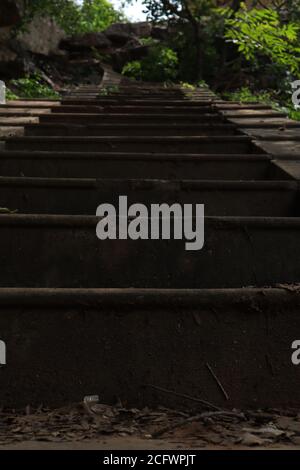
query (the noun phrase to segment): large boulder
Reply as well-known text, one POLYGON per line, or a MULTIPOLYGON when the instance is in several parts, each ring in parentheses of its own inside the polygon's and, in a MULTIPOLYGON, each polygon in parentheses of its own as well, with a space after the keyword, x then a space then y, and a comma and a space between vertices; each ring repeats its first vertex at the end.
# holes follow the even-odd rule
POLYGON ((101 32, 97 32, 95 33, 87 33, 75 35, 69 38, 62 40, 60 44, 60 48, 65 50, 72 51, 77 51, 89 49, 93 49, 94 48, 98 50, 105 51, 111 48, 112 45, 110 40, 101 32))
POLYGON ((6 45, 2 45, 0 49, 0 62, 9 62, 13 61, 17 59, 17 54, 10 48, 6 45))
POLYGON ((132 23, 131 25, 133 34, 138 37, 140 38, 144 38, 152 36, 151 35, 153 26, 152 23, 148 22, 139 22, 135 23, 132 23))
POLYGON ((10 40, 11 36, 11 27, 4 27, 0 28, 0 49, 10 40))
POLYGON ((1 61, 0 59, 0 75, 1 79, 5 80, 9 80, 13 78, 15 79, 19 78, 24 77, 24 75, 28 74, 32 71, 32 67, 31 64, 29 64, 27 60, 22 58, 16 58, 15 60, 5 61, 1 61))
POLYGON ((0 27, 13 26, 19 23, 24 13, 24 0, 0 0, 0 27))
POLYGON ((152 24, 147 22, 140 22, 136 23, 116 23, 112 25, 104 31, 104 34, 115 44, 121 47, 125 45, 132 37, 143 38, 151 36, 152 28, 152 24))
POLYGON ((163 41, 168 39, 169 37, 169 30, 167 25, 163 25, 165 26, 154 26, 152 29, 151 35, 153 39, 161 40, 163 41))
POLYGON ((22 50, 19 45, 17 41, 13 40, 9 40, 6 44, 1 45, 0 50, 0 78, 6 80, 14 78, 19 78, 30 72, 32 68, 33 64, 29 55, 29 54, 22 50))
POLYGON ((130 45, 130 41, 127 46, 124 48, 116 50, 112 56, 112 62, 115 70, 121 72, 125 64, 132 61, 136 60, 140 60, 148 55, 150 47, 143 45, 136 45, 134 44, 130 45))
POLYGON ((53 18, 46 16, 43 17, 38 15, 34 17, 32 21, 27 25, 25 31, 21 31, 17 36, 17 39, 23 49, 32 53, 47 56, 53 53, 57 53, 59 44, 66 35, 64 31, 58 26, 53 18))
POLYGON ((8 26, 0 28, 0 78, 5 80, 16 77, 17 78, 21 76, 25 73, 25 69, 26 61, 22 57, 23 54, 16 50, 14 46, 14 41, 10 38, 12 38, 11 29, 12 31, 12 26, 8 26))

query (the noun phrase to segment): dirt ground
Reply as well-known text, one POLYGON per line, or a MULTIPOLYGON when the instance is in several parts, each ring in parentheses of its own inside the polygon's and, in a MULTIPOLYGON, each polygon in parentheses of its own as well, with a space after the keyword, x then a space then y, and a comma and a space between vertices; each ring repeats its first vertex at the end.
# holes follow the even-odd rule
POLYGON ((126 438, 124 437, 118 437, 114 438, 109 438, 94 440, 89 440, 82 442, 66 442, 54 444, 44 442, 30 441, 19 442, 18 444, 0 445, 0 451, 10 450, 14 451, 25 450, 29 450, 50 451, 54 450, 67 451, 89 451, 106 450, 110 451, 119 450, 147 450, 145 451, 186 450, 220 451, 229 450, 300 450, 300 446, 296 446, 292 444, 287 445, 277 444, 270 446, 253 446, 249 447, 236 445, 232 446, 213 446, 211 445, 197 446, 196 442, 192 443, 188 440, 178 441, 174 441, 167 439, 163 440, 149 441, 133 437, 126 438))
POLYGON ((195 449, 216 450, 265 449, 300 449, 300 410, 260 410, 256 411, 220 410, 183 411, 160 408, 153 410, 146 408, 141 410, 123 408, 122 405, 114 406, 103 405, 88 399, 82 403, 56 410, 38 409, 34 410, 29 407, 18 412, 2 410, 0 414, 0 450, 144 450, 195 449))

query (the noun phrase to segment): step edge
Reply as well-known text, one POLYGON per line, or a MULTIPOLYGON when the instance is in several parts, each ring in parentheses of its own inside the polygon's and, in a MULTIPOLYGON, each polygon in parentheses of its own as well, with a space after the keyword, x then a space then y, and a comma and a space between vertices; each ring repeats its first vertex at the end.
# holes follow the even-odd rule
POLYGON ((45 307, 78 305, 83 306, 99 306, 106 305, 138 307, 152 305, 157 307, 159 305, 169 307, 176 305, 196 307, 207 305, 211 307, 216 304, 238 306, 242 304, 251 304, 250 314, 257 311, 256 309, 259 304, 287 304, 300 305, 300 286, 281 286, 258 288, 254 287, 219 289, 143 289, 125 288, 121 289, 115 288, 107 289, 79 288, 0 288, 0 305, 15 306, 41 306, 45 307), (256 304, 252 305, 254 300, 256 304))
MULTIPOLYGON (((95 228, 99 220, 96 216, 74 215, 24 214, 4 214, 0 215, 0 226, 47 226, 51 228, 62 227, 66 227, 72 229, 76 227, 87 227, 88 229, 95 228)), ((265 229, 295 229, 300 230, 300 217, 244 217, 238 216, 234 217, 226 216, 209 216, 205 218, 205 224, 220 230, 230 228, 244 229, 247 227, 253 227, 265 229)))

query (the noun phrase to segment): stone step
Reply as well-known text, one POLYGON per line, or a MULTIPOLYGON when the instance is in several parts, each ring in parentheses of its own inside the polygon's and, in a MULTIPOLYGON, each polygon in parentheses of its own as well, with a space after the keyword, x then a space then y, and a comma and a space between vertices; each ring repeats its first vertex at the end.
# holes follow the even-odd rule
MULTIPOLYGON (((263 127, 259 129, 249 129, 249 133, 256 139, 260 139, 265 141, 269 141, 273 142, 277 140, 282 141, 299 141, 300 137, 299 128, 283 129, 278 130, 274 129, 264 129, 263 127)), ((245 133, 247 130, 245 128, 245 133)))
MULTIPOLYGON (((111 94, 107 95, 102 93, 87 92, 85 91, 81 93, 72 93, 67 95, 63 97, 63 100, 76 99, 74 100, 83 99, 90 99, 113 100, 128 100, 128 99, 148 101, 149 100, 182 100, 186 101, 194 99, 194 96, 190 97, 180 94, 167 94, 155 93, 151 94, 147 93, 127 93, 111 94)), ((214 95, 204 94, 206 95, 201 94, 196 96, 197 99, 212 99, 214 95)))
POLYGON ((300 265, 295 254, 299 252, 300 238, 300 218, 234 217, 214 217, 205 219, 205 245, 201 251, 186 251, 185 240, 113 240, 99 241, 96 236, 96 226, 99 221, 96 217, 33 215, 1 215, 0 220, 1 233, 0 256, 0 287, 6 287, 115 288, 188 288, 192 289, 215 288, 233 288, 251 286, 261 287, 300 282, 300 265))
POLYGON ((297 390, 300 378, 300 368, 293 365, 291 359, 291 344, 300 328, 300 295, 285 288, 259 289, 194 290, 134 289, 20 289, 0 289, 0 323, 1 337, 6 339, 9 366, 2 369, 0 376, 0 403, 7 408, 25 409, 28 404, 37 408, 41 403, 56 407, 82 402, 82 397, 96 392, 104 403, 114 403, 117 395, 120 402, 132 407, 161 406, 191 409, 191 401, 155 390, 148 385, 154 385, 207 401, 222 408, 234 409, 299 408, 297 390), (229 397, 225 404, 224 397, 205 364, 210 365, 229 397), (275 373, 269 363, 276 365, 275 373))
MULTIPOLYGON (((23 152, 11 151, 1 153, 0 164, 0 171, 3 176, 18 176, 41 177, 88 178, 92 177, 103 178, 135 179, 140 178, 188 179, 225 180, 261 180, 274 179, 274 165, 270 162, 271 156, 257 154, 249 155, 215 155, 163 154, 159 153, 155 154, 145 153, 136 154, 128 153, 120 154, 116 153, 70 152, 23 152)), ((276 179, 285 179, 288 177, 282 170, 279 174, 276 168, 276 179)))
POLYGON ((42 109, 46 108, 46 109, 60 106, 61 102, 57 100, 11 100, 13 101, 9 101, 5 104, 1 104, 0 107, 0 111, 3 110, 19 108, 23 108, 28 109, 26 108, 42 109))
POLYGON ((4 127, 17 126, 24 126, 27 124, 31 124, 38 123, 39 121, 38 117, 30 117, 32 116, 26 117, 2 117, 2 119, 0 115, 0 126, 4 127))
POLYGON ((229 122, 236 124, 240 128, 245 129, 265 128, 276 129, 284 131, 288 129, 300 128, 300 122, 289 119, 286 117, 278 118, 268 117, 264 118, 256 117, 251 117, 243 118, 230 119, 229 122))
POLYGON ((119 137, 112 136, 104 137, 70 137, 66 136, 60 137, 47 137, 39 136, 37 137, 17 137, 6 140, 6 150, 48 151, 50 149, 53 151, 85 151, 118 152, 183 153, 207 153, 211 154, 220 153, 236 154, 245 153, 261 153, 260 149, 254 145, 249 137, 245 136, 218 136, 208 137, 204 136, 196 137, 136 137, 127 137, 123 136, 119 137))
MULTIPOLYGON (((223 110, 222 113, 226 118, 231 119, 240 119, 259 118, 263 119, 264 118, 286 118, 286 114, 282 112, 278 112, 271 109, 254 109, 250 108, 252 109, 233 109, 223 110)), ((62 108, 56 108, 60 110, 62 108)))
POLYGON ((299 181, 300 181, 300 160, 290 160, 286 159, 284 160, 278 160, 274 162, 279 169, 279 170, 283 171, 287 174, 289 178, 293 178, 299 181))
MULTIPOLYGON (((158 95, 161 96, 173 96, 184 97, 185 95, 182 90, 179 89, 174 91, 170 90, 158 89, 160 88, 154 89, 143 89, 132 87, 134 88, 128 87, 123 88, 119 88, 119 90, 114 91, 108 94, 111 96, 117 96, 122 95, 129 96, 127 95, 148 96, 158 95)), ((98 92, 99 94, 103 93, 107 94, 107 89, 89 89, 88 92, 92 93, 93 92, 98 92)), ((84 89, 80 89, 79 93, 87 91, 88 90, 84 89)))
POLYGON ((220 101, 222 102, 218 101, 214 104, 215 107, 221 111, 235 110, 238 111, 240 110, 245 111, 273 111, 273 109, 268 105, 257 103, 249 103, 251 104, 243 103, 232 102, 220 101))
POLYGON ((129 99, 130 98, 125 99, 99 98, 95 100, 90 100, 69 98, 62 101, 62 106, 89 106, 93 103, 93 106, 106 106, 145 107, 152 107, 157 106, 162 107, 166 107, 170 106, 175 107, 199 107, 203 106, 207 107, 209 103, 207 100, 201 101, 192 101, 187 99, 183 100, 167 100, 159 98, 155 100, 151 99, 146 100, 144 99, 129 99))
MULTIPOLYGON (((143 100, 152 99, 191 99, 204 97, 207 98, 215 98, 216 100, 216 95, 210 92, 203 92, 199 93, 191 92, 193 93, 188 92, 182 93, 149 93, 129 92, 129 91, 110 94, 107 95, 105 91, 100 91, 100 94, 98 91, 98 96, 110 99, 110 98, 117 99, 131 98, 136 99, 145 99, 143 100)), ((77 97, 85 93, 93 93, 84 91, 81 93, 72 93, 66 97, 73 96, 77 97)))
POLYGON ((108 114, 90 113, 86 114, 80 113, 71 113, 73 114, 65 113, 52 113, 40 116, 40 123, 44 124, 47 123, 73 123, 85 125, 89 124, 104 123, 127 124, 139 124, 146 123, 150 125, 173 124, 185 124, 192 123, 190 124, 203 123, 220 123, 226 121, 222 116, 215 113, 207 113, 199 115, 183 114, 114 114, 116 113, 108 114))
POLYGON ((298 182, 294 181, 249 182, 227 181, 177 181, 153 180, 85 179, 79 178, 73 179, 9 177, 0 177, 0 195, 1 205, 13 211, 29 214, 95 215, 97 207, 103 203, 108 203, 118 207, 119 196, 123 195, 128 197, 128 204, 142 203, 150 208, 150 204, 205 204, 205 212, 207 216, 270 216, 275 217, 286 216, 295 217, 299 216, 299 204, 298 182))
POLYGON ((186 106, 138 106, 105 105, 99 106, 93 104, 89 105, 62 105, 58 107, 53 108, 53 112, 58 113, 78 113, 87 114, 91 113, 126 114, 173 114, 171 113, 180 114, 188 113, 193 114, 199 114, 208 113, 212 111, 211 107, 207 105, 193 106, 186 105, 186 106))
POLYGON ((235 135, 240 134, 235 126, 231 124, 216 123, 206 124, 159 124, 108 124, 88 125, 64 124, 57 124, 52 123, 48 124, 41 124, 27 125, 25 129, 25 136, 32 136, 95 136, 158 136, 190 136, 207 136, 216 135, 220 136, 225 135, 235 135))
POLYGON ((25 107, 19 108, 21 107, 12 107, 10 108, 0 109, 0 118, 2 119, 6 117, 10 117, 14 116, 18 117, 29 116, 38 116, 49 113, 51 111, 51 107, 47 108, 41 107, 42 108, 25 107))
POLYGON ((2 149, 2 144, 3 144, 2 140, 6 138, 9 138, 15 136, 23 136, 24 134, 24 128, 21 126, 3 126, 5 127, 0 126, 0 149, 2 149))
POLYGON ((64 101, 75 100, 100 100, 106 102, 106 101, 115 100, 121 103, 123 103, 129 100, 136 100, 141 101, 146 104, 152 101, 156 104, 160 101, 167 101, 171 102, 175 101, 188 103, 195 102, 205 102, 210 105, 212 102, 216 103, 219 101, 212 95, 179 96, 157 95, 133 95, 129 94, 123 95, 107 95, 109 96, 101 95, 95 95, 89 94, 83 93, 85 94, 75 94, 67 96, 63 98, 64 101))

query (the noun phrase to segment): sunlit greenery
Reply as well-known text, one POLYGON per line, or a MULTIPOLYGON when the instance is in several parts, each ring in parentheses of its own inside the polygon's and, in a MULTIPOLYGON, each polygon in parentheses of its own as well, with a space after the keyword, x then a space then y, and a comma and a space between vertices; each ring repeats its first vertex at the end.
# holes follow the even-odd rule
MULTIPOLYGON (((291 102, 291 82, 300 77, 300 0, 275 0, 269 3, 269 7, 258 7, 258 1, 247 2, 247 7, 241 2, 232 0, 226 3, 226 7, 217 7, 216 0, 142 0, 148 19, 158 26, 167 29, 168 33, 160 41, 150 38, 142 39, 141 44, 148 48, 148 53, 143 59, 131 61, 124 66, 122 74, 140 80, 199 84, 199 80, 205 81, 213 90, 238 101, 253 101, 266 102, 286 110, 292 118, 299 118, 299 111, 294 111, 291 102)), ((121 12, 117 11, 108 0, 85 0, 81 3, 71 0, 26 0, 26 22, 36 14, 47 14, 54 17, 63 29, 69 34, 103 30, 113 23, 124 19, 121 12)), ((31 77, 24 79, 24 83, 18 85, 29 97, 34 88, 40 96, 48 91, 42 87, 48 87, 40 80, 31 77)), ((19 88, 15 85, 13 89, 19 94, 19 88)), ((123 0, 133 4, 135 0, 123 0)))
POLYGON ((170 48, 158 44, 151 47, 146 57, 140 61, 133 61, 128 63, 123 69, 123 74, 129 77, 141 80, 157 82, 172 81, 176 80, 178 72, 178 55, 170 48))
POLYGON ((9 92, 13 95, 8 95, 8 99, 15 99, 17 96, 21 98, 40 98, 57 99, 59 98, 59 94, 53 90, 50 86, 44 83, 41 77, 37 74, 11 81, 9 86, 12 86, 16 93, 9 92))
POLYGON ((17 98, 19 97, 8 88, 6 88, 6 99, 7 101, 19 99, 17 98))
MULTIPOLYGON (((247 2, 247 8, 243 2, 233 0, 226 2, 226 6, 219 7, 214 0, 143 0, 144 6, 150 20, 169 29, 169 39, 165 39, 164 44, 176 52, 178 57, 178 68, 177 77, 179 81, 189 83, 199 83, 199 79, 204 80, 216 91, 236 100, 266 102, 287 111, 292 118, 299 118, 299 111, 294 111, 291 99, 291 82, 300 77, 300 0, 274 0, 265 7, 256 0, 247 2)), ((137 76, 141 73, 141 63, 135 62, 128 65, 130 73, 137 76)), ((135 0, 126 0, 133 4, 135 0)))
POLYGON ((300 69, 300 56, 299 35, 300 25, 294 22, 284 23, 281 20, 278 12, 270 8, 266 9, 253 9, 249 11, 243 3, 242 8, 231 17, 225 20, 226 30, 224 36, 238 46, 238 50, 247 60, 255 63, 259 55, 264 55, 275 64, 282 66, 291 72, 295 73, 299 73, 300 69))
POLYGON ((48 15, 54 18, 57 22, 68 34, 72 34, 84 32, 102 31, 115 22, 119 21, 124 18, 123 14, 115 9, 108 0, 83 0, 82 5, 73 0, 26 0, 26 15, 24 21, 26 28, 26 23, 31 20, 33 16, 39 14, 48 15))
POLYGON ((300 121, 300 111, 295 110, 292 104, 291 99, 288 99, 284 102, 280 102, 276 99, 276 95, 270 91, 252 91, 247 87, 243 87, 240 89, 238 89, 232 92, 223 93, 222 97, 229 100, 233 101, 237 101, 241 103, 261 103, 268 104, 274 109, 278 111, 285 112, 289 118, 300 121))

